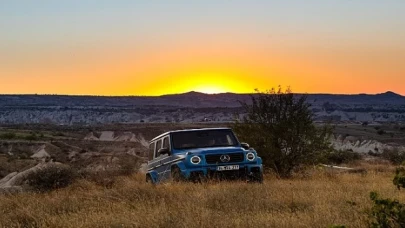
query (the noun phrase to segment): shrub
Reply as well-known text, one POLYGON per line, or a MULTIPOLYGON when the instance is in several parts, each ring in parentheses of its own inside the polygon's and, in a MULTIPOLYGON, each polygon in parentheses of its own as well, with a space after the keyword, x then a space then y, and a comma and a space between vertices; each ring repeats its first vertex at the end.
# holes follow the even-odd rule
POLYGON ((382 155, 378 153, 371 150, 369 150, 368 155, 375 157, 379 157, 382 155))
MULTIPOLYGON (((386 199, 381 198, 376 192, 370 192, 370 198, 373 202, 373 206, 369 212, 370 219, 369 223, 371 227, 405 227, 405 204, 402 203, 395 199, 386 198, 386 199)), ((405 169, 401 167, 396 169, 396 174, 393 180, 394 185, 396 185, 398 189, 405 188, 405 169)))
POLYGON ((117 166, 113 167, 109 167, 103 170, 98 170, 84 169, 78 172, 81 178, 85 179, 105 188, 109 188, 113 187, 117 178, 121 176, 129 176, 137 173, 140 167, 142 161, 138 158, 133 156, 128 155, 126 156, 119 157, 119 159, 116 163, 117 166))
POLYGON ((347 163, 362 159, 361 158, 361 155, 358 153, 354 152, 351 150, 345 150, 347 151, 340 150, 336 150, 332 152, 327 156, 327 161, 328 163, 337 164, 347 163))
POLYGON ((2 139, 9 140, 14 139, 16 138, 16 134, 12 132, 7 132, 9 133, 4 133, 0 134, 0 139, 2 139))
POLYGON ((387 160, 396 165, 402 164, 405 160, 405 152, 403 151, 401 151, 397 148, 393 148, 395 149, 386 149, 382 152, 381 157, 387 160))
POLYGON ((37 135, 35 134, 30 134, 28 135, 24 137, 22 137, 26 140, 30 141, 34 141, 39 139, 37 135))
POLYGON ((400 190, 401 188, 405 188, 405 169, 402 167, 396 169, 396 174, 393 180, 393 184, 400 190))
POLYGON ((377 132, 377 134, 382 135, 386 133, 386 131, 382 129, 379 129, 377 132))
POLYGON ((121 157, 118 163, 119 167, 119 170, 118 175, 126 176, 127 175, 131 175, 137 173, 140 167, 141 163, 141 161, 137 158, 133 156, 131 156, 121 157))
POLYGON ((371 221, 370 222, 370 227, 405 227, 405 205, 401 203, 397 200, 389 199, 384 199, 380 198, 376 192, 370 192, 370 198, 374 204, 370 212, 371 221))
POLYGON ((81 178, 85 179, 88 181, 95 183, 95 184, 109 189, 113 187, 116 181, 117 176, 118 176, 116 172, 115 171, 111 171, 105 170, 103 171, 92 172, 90 171, 85 171, 80 174, 81 176, 81 178))
POLYGON ((62 132, 57 132, 52 134, 54 136, 62 137, 66 135, 62 132))
POLYGON ((66 166, 61 166, 51 165, 44 168, 40 169, 35 172, 31 173, 27 176, 27 181, 28 185, 32 187, 34 191, 35 190, 41 192, 45 192, 53 190, 60 188, 66 187, 72 183, 76 177, 75 172, 71 168, 66 166))
POLYGON ((234 123, 233 128, 240 139, 248 143, 257 150, 263 160, 264 168, 271 169, 280 177, 289 177, 300 166, 317 163, 331 150, 329 139, 332 132, 330 125, 325 125, 321 128, 316 127, 313 121, 313 114, 307 101, 307 97, 293 94, 290 89, 283 91, 280 86, 278 90, 272 89, 265 93, 258 92, 251 97, 252 103, 241 103, 246 113, 242 120, 234 123))

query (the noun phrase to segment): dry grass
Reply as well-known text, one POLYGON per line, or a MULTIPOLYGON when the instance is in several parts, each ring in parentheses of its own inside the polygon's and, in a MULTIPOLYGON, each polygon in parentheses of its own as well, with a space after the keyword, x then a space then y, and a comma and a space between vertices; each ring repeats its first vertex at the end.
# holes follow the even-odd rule
POLYGON ((372 205, 368 197, 370 191, 378 191, 382 196, 398 198, 404 200, 404 195, 394 188, 392 181, 393 173, 389 170, 377 171, 373 170, 365 174, 331 174, 320 171, 316 171, 309 176, 287 180, 279 180, 267 176, 264 184, 250 184, 238 182, 198 184, 187 183, 177 184, 165 184, 154 186, 145 184, 143 175, 137 175, 119 178, 111 189, 104 188, 87 181, 82 180, 65 189, 43 194, 28 193, 13 195, 0 196, 0 227, 173 227, 327 227, 333 224, 344 224, 353 227, 367 227, 366 217, 364 211, 372 205))

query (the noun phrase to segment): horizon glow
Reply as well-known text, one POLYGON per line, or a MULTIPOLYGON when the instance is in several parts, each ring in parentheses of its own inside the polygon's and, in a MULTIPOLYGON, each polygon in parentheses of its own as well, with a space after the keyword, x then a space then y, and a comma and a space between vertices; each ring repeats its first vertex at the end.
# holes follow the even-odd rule
POLYGON ((67 2, 47 0, 35 1, 23 0, 19 1, 5 0, 0 3, 0 94, 56 94, 79 95, 157 95, 181 93, 192 91, 208 93, 252 93, 256 88, 262 91, 280 85, 291 88, 295 93, 333 93, 340 94, 379 93, 390 91, 405 95, 405 1, 399 0, 380 1, 376 0, 310 0, 306 1, 292 0, 283 1, 265 0, 241 1, 211 0, 195 2, 181 0, 165 1, 140 1, 72 0, 67 2))

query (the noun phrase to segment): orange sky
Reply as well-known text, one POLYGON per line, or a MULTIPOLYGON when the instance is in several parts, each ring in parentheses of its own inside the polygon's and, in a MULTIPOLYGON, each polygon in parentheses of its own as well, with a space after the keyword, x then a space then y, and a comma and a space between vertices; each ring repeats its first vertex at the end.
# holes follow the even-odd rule
MULTIPOLYGON (((226 2, 221 5, 216 15, 210 16, 200 12, 201 8, 213 5, 185 6, 188 10, 159 17, 163 9, 154 5, 150 6, 145 3, 141 23, 132 18, 138 8, 129 6, 113 10, 107 7, 93 12, 90 4, 80 11, 74 8, 66 12, 45 15, 42 8, 30 8, 28 16, 23 16, 21 5, 9 5, 21 13, 21 17, 8 15, 0 10, 0 18, 7 23, 0 24, 0 33, 5 35, 0 38, 0 94, 78 94, 101 95, 156 95, 187 92, 192 90, 210 93, 227 92, 246 93, 253 92, 255 88, 263 90, 280 85, 291 86, 294 92, 321 93, 378 93, 390 90, 405 95, 405 20, 398 20, 403 4, 389 6, 374 15, 381 6, 375 3, 370 8, 344 15, 346 9, 327 5, 317 5, 325 13, 318 18, 311 18, 311 10, 318 10, 315 6, 295 18, 282 14, 270 17, 260 8, 268 5, 246 5, 234 6, 239 8, 229 9, 226 2), (234 12, 251 14, 249 19, 240 19, 234 12), (329 18, 327 9, 339 11, 329 18), (145 20, 152 17, 155 21, 145 20), (118 20, 115 24, 110 20, 118 20), (38 18, 39 13, 44 18, 38 18)), ((280 10, 288 10, 287 6, 279 5, 280 10)), ((48 10, 62 9, 50 5, 48 10)))

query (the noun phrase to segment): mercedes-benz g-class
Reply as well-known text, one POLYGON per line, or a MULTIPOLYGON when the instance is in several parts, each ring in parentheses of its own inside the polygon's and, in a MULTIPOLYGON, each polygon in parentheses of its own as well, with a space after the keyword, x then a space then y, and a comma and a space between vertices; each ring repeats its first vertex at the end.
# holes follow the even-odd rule
POLYGON ((153 183, 158 183, 169 180, 177 181, 186 180, 191 180, 198 181, 211 178, 226 179, 240 179, 255 182, 263 182, 263 174, 262 161, 255 150, 246 143, 240 143, 230 128, 205 128, 203 129, 195 129, 172 131, 164 133, 154 138, 150 142, 146 180, 153 183))

